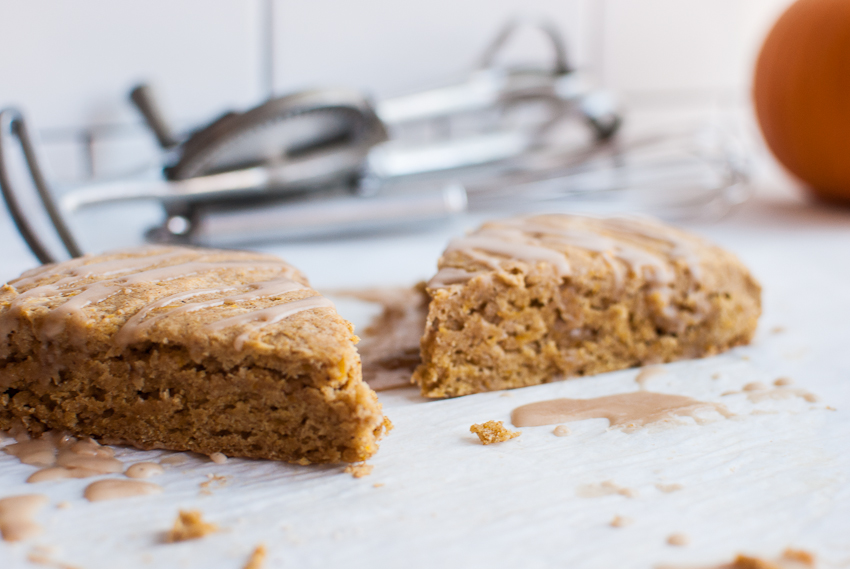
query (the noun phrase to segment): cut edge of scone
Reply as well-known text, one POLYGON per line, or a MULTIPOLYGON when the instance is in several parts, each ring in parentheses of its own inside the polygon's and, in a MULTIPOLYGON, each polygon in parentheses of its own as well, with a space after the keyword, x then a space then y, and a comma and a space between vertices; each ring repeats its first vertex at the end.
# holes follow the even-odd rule
POLYGON ((429 315, 421 343, 422 362, 412 377, 426 397, 451 397, 486 391, 514 388, 637 366, 711 355, 751 341, 760 313, 760 286, 735 256, 695 236, 644 218, 597 218, 553 214, 521 217, 487 223, 468 235, 451 242, 439 261, 437 274, 429 283, 429 315))
POLYGON ((7 284, 0 295, 0 430, 20 421, 34 434, 53 429, 145 447, 301 462, 358 462, 373 456, 388 425, 375 394, 363 381, 352 325, 338 315, 332 305, 312 289, 300 272, 276 258, 261 254, 176 247, 149 247, 38 268, 7 284))

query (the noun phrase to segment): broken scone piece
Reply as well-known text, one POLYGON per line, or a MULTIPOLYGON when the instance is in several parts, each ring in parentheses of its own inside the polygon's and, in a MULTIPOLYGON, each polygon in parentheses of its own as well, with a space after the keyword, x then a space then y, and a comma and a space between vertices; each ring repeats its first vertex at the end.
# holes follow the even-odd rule
POLYGON ((507 441, 521 435, 521 432, 515 431, 511 431, 504 427, 503 421, 495 421, 491 420, 481 424, 474 424, 470 427, 470 431, 478 436, 480 442, 484 445, 507 441))
POLYGON ((598 218, 555 214, 515 218, 487 223, 469 235, 452 241, 439 261, 439 271, 426 286, 431 298, 427 323, 421 343, 422 362, 413 377, 426 397, 445 397, 545 383, 566 377, 588 375, 635 366, 711 355, 750 341, 760 314, 760 286, 735 256, 689 233, 643 218, 598 218))
POLYGON ((299 462, 357 462, 373 456, 385 424, 375 393, 361 380, 361 367, 351 324, 341 318, 329 301, 317 293, 298 270, 271 255, 181 247, 148 247, 76 259, 31 270, 0 289, 0 430, 22 423, 34 436, 51 429, 137 446, 299 462))
POLYGON ((200 511, 196 510, 180 510, 173 526, 165 535, 165 542, 172 543, 202 538, 211 533, 219 531, 217 524, 205 522, 200 511))

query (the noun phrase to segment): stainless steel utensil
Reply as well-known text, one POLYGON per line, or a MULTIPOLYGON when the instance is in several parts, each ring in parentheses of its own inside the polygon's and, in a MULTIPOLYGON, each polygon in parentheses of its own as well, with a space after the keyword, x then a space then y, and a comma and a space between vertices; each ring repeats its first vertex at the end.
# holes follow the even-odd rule
POLYGON ((69 256, 81 254, 64 218, 77 210, 111 202, 154 199, 161 203, 166 213, 165 222, 148 233, 151 240, 229 246, 261 240, 299 238, 409 225, 447 217, 468 210, 525 209, 531 204, 581 201, 653 195, 656 205, 687 204, 697 200, 732 203, 728 189, 739 187, 744 176, 726 158, 703 154, 667 154, 666 161, 646 161, 646 148, 658 150, 659 141, 624 141, 614 136, 622 121, 611 96, 589 88, 581 75, 570 67, 559 31, 545 23, 534 26, 548 38, 554 58, 550 64, 509 68, 496 66, 495 58, 522 23, 510 21, 486 50, 478 67, 466 82, 371 104, 363 95, 344 89, 311 90, 273 99, 243 113, 229 113, 182 138, 173 132, 147 86, 136 87, 130 95, 163 148, 164 166, 158 179, 91 184, 65 193, 57 205, 38 164, 24 118, 15 109, 0 112, 0 186, 21 234, 43 263, 55 260, 18 201, 8 173, 8 150, 15 136, 21 144, 36 190, 69 256), (450 129, 428 141, 411 141, 398 134, 412 124, 450 121, 484 114, 489 117, 483 128, 457 136, 450 129), (577 145, 554 140, 551 133, 576 117, 588 125, 588 138, 577 145), (532 119, 512 121, 511 113, 526 105, 544 110, 532 119), (686 188, 681 199, 674 195, 676 186, 686 188))

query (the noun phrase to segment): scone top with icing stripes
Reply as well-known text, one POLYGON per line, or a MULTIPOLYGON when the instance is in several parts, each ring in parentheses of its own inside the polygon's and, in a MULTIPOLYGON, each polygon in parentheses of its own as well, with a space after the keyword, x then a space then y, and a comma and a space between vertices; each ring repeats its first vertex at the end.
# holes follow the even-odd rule
POLYGON ((682 263, 696 280, 700 277, 699 260, 694 246, 705 246, 705 242, 693 236, 648 219, 633 217, 601 218, 569 215, 549 214, 513 218, 486 223, 469 235, 451 241, 444 253, 439 272, 429 282, 429 288, 438 288, 465 281, 483 271, 469 269, 469 260, 487 270, 497 270, 504 267, 507 260, 517 260, 529 264, 544 262, 550 264, 559 276, 579 276, 589 268, 587 263, 570 261, 567 254, 582 251, 602 259, 612 270, 617 282, 622 283, 629 271, 658 284, 670 282, 672 277, 670 263, 682 263), (458 257, 465 257, 467 262, 456 263, 458 257), (452 257, 452 251, 460 254, 452 257))
POLYGON ((83 351, 87 342, 110 342, 112 354, 149 341, 167 344, 173 336, 189 339, 193 349, 205 351, 210 343, 229 344, 238 355, 247 342, 257 342, 273 324, 304 311, 333 308, 331 302, 309 287, 306 277, 295 268, 274 256, 255 253, 180 247, 159 247, 151 246, 92 257, 88 256, 31 270, 4 286, 0 292, 0 358, 8 353, 22 320, 30 320, 38 340, 47 345, 64 334, 83 351))
POLYGON ((700 290, 714 283, 704 283, 706 273, 701 265, 706 262, 704 251, 714 247, 700 238, 647 218, 633 217, 617 217, 605 218, 559 214, 545 214, 512 218, 488 222, 466 236, 452 240, 440 260, 438 273, 428 282, 428 289, 445 289, 495 271, 522 273, 534 272, 542 266, 560 279, 593 279, 598 281, 599 291, 623 292, 632 286, 643 287, 672 328, 680 328, 690 323, 703 312, 704 300, 700 290), (689 283, 687 288, 694 310, 685 315, 675 314, 670 302, 670 286, 683 277, 689 283))

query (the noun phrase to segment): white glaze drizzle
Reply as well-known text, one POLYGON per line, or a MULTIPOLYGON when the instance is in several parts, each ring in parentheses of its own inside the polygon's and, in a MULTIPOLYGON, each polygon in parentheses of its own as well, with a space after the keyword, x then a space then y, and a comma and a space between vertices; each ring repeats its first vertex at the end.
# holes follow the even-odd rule
POLYGON ((318 308, 334 308, 333 303, 328 299, 318 295, 281 304, 235 316, 208 325, 204 328, 210 332, 217 332, 232 326, 243 326, 249 329, 236 337, 234 346, 237 351, 241 350, 251 335, 261 329, 301 312, 318 308))
MULTIPOLYGON (((570 265, 562 253, 541 245, 537 240, 530 239, 526 233, 517 229, 493 229, 485 228, 471 235, 452 241, 446 250, 448 252, 459 250, 472 257, 477 250, 486 253, 516 258, 527 261, 543 261, 552 265, 560 276, 570 275, 570 265)), ((494 270, 501 267, 501 259, 484 257, 478 259, 483 261, 494 270)))
POLYGON ((483 271, 469 271, 453 267, 444 267, 438 271, 436 275, 427 283, 427 288, 433 289, 440 288, 444 288, 453 284, 465 283, 477 276, 486 273, 483 271))
MULTIPOLYGON (((571 269, 565 255, 558 247, 566 245, 597 253, 612 267, 618 285, 622 284, 623 274, 616 260, 625 264, 633 274, 640 275, 652 285, 658 286, 672 283, 676 276, 668 261, 682 259, 695 280, 700 276, 699 261, 689 242, 673 230, 651 222, 635 218, 595 218, 572 216, 545 215, 510 219, 486 224, 472 234, 452 241, 445 252, 458 251, 491 269, 499 270, 505 257, 527 262, 543 261, 552 265, 558 276, 571 275, 571 269), (650 251, 640 245, 639 239, 647 239, 666 245, 667 251, 661 254, 650 251), (608 237, 601 232, 613 234, 608 237)), ((453 267, 443 267, 429 283, 429 288, 439 288, 465 282, 481 272, 466 272, 453 267)))
MULTIPOLYGON (((74 294, 59 305, 49 309, 40 332, 43 339, 50 340, 60 334, 70 320, 85 318, 83 308, 99 303, 136 285, 161 283, 208 273, 234 269, 249 270, 279 269, 279 273, 264 281, 181 292, 154 301, 144 306, 125 323, 113 339, 118 348, 123 348, 141 338, 144 331, 165 318, 227 304, 237 304, 263 298, 269 298, 309 288, 291 278, 296 272, 294 268, 275 258, 253 258, 249 255, 228 252, 229 259, 221 261, 211 257, 221 252, 165 247, 144 249, 139 252, 151 254, 86 264, 90 256, 65 262, 55 281, 39 286, 32 286, 56 269, 54 264, 29 271, 9 285, 15 289, 26 289, 13 298, 10 307, 0 317, 0 341, 7 342, 18 316, 28 307, 43 306, 59 295, 74 294), (195 302, 182 302, 188 299, 219 294, 246 288, 246 292, 195 302), (90 282, 94 277, 103 279, 90 282)), ((230 326, 249 324, 249 330, 236 338, 236 348, 240 350, 251 333, 305 310, 334 306, 330 301, 320 296, 312 296, 230 317, 208 326, 208 331, 218 331, 230 326)))
POLYGON ((270 280, 247 285, 250 290, 245 293, 227 296, 210 300, 186 303, 171 308, 148 318, 146 317, 154 310, 164 308, 173 303, 199 296, 222 293, 240 288, 236 286, 177 293, 164 298, 148 305, 142 310, 129 319, 117 333, 114 341, 117 346, 123 348, 139 339, 144 331, 165 318, 197 311, 226 304, 235 304, 268 297, 272 297, 299 290, 307 290, 305 286, 286 277, 279 277, 270 280))

